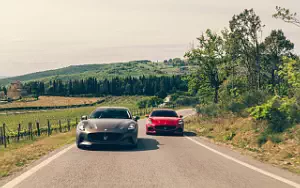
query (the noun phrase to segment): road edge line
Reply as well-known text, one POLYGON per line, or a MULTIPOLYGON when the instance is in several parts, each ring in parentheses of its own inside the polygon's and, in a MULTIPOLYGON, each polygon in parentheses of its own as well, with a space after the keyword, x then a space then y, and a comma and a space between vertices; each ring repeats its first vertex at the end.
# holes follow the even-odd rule
POLYGON ((27 171, 13 179, 4 185, 2 188, 12 188, 20 183, 36 172, 50 163, 54 160, 56 159, 71 149, 76 145, 74 144, 72 144, 72 145, 66 148, 52 156, 43 161, 37 165, 33 167, 27 171))
POLYGON ((203 144, 198 141, 187 136, 184 136, 184 137, 197 144, 225 158, 232 161, 237 163, 243 166, 260 173, 277 180, 287 184, 294 187, 299 188, 300 188, 300 184, 297 183, 287 179, 274 174, 266 171, 254 166, 239 160, 234 158, 230 156, 220 152, 203 144))

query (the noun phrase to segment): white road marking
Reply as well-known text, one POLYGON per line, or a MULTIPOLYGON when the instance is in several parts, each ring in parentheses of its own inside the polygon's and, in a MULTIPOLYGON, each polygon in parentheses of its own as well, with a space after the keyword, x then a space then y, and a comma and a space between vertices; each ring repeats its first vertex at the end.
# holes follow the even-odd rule
POLYGON ((76 145, 74 144, 72 144, 72 145, 61 151, 45 160, 39 164, 35 166, 19 176, 15 178, 3 186, 3 188, 12 188, 17 185, 24 180, 36 172, 40 169, 44 167, 54 160, 56 159, 71 149, 76 145))
POLYGON ((214 153, 219 155, 225 158, 235 162, 243 166, 248 168, 265 175, 280 181, 285 183, 291 186, 298 188, 300 188, 300 184, 297 183, 284 178, 266 171, 263 170, 251 165, 234 158, 228 155, 222 153, 203 144, 187 136, 184 137, 195 143, 209 150, 214 153))

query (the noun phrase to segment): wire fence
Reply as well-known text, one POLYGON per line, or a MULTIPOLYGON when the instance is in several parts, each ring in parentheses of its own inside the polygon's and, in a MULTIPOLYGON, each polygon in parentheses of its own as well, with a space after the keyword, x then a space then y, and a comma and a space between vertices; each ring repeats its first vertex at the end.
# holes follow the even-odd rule
MULTIPOLYGON (((42 123, 39 121, 32 120, 34 121, 24 124, 19 123, 17 126, 17 130, 14 130, 8 127, 12 127, 11 125, 4 123, 0 127, 0 144, 6 148, 9 144, 21 142, 27 140, 33 140, 38 137, 45 136, 50 136, 54 134, 68 132, 75 128, 80 121, 80 117, 73 117, 75 118, 61 119, 48 119, 42 123)), ((150 113, 154 108, 145 108, 141 109, 135 108, 130 110, 133 116, 143 116, 150 113)), ((175 105, 168 105, 163 108, 175 108, 175 105)))

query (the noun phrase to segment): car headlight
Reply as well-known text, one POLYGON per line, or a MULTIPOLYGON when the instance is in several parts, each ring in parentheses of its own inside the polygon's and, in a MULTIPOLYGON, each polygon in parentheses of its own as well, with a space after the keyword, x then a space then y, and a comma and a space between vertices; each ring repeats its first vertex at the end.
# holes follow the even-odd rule
POLYGON ((84 122, 80 122, 77 127, 79 129, 77 130, 84 131, 87 129, 85 128, 93 129, 97 129, 97 126, 94 124, 93 124, 86 122, 86 125, 84 122))
POLYGON ((135 130, 136 127, 135 124, 131 124, 128 126, 128 130, 135 130))
POLYGON ((148 119, 147 122, 147 124, 152 124, 152 120, 150 119, 148 119))
POLYGON ((97 128, 96 124, 92 124, 90 123, 87 125, 89 129, 97 129, 97 128))
POLYGON ((77 125, 78 130, 83 131, 85 130, 85 126, 83 122, 79 122, 78 127, 77 125))
POLYGON ((181 118, 178 122, 178 125, 183 125, 184 123, 184 122, 181 118))

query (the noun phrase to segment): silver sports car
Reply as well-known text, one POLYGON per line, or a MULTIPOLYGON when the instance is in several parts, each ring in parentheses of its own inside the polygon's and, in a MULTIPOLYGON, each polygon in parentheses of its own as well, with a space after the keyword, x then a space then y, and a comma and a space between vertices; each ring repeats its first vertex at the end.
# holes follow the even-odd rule
POLYGON ((77 126, 76 137, 76 143, 78 148, 82 148, 86 146, 99 145, 121 145, 135 147, 137 146, 138 138, 138 125, 137 121, 140 117, 133 117, 129 109, 121 107, 101 107, 92 112, 89 117, 85 116, 82 117, 81 120, 77 126))

